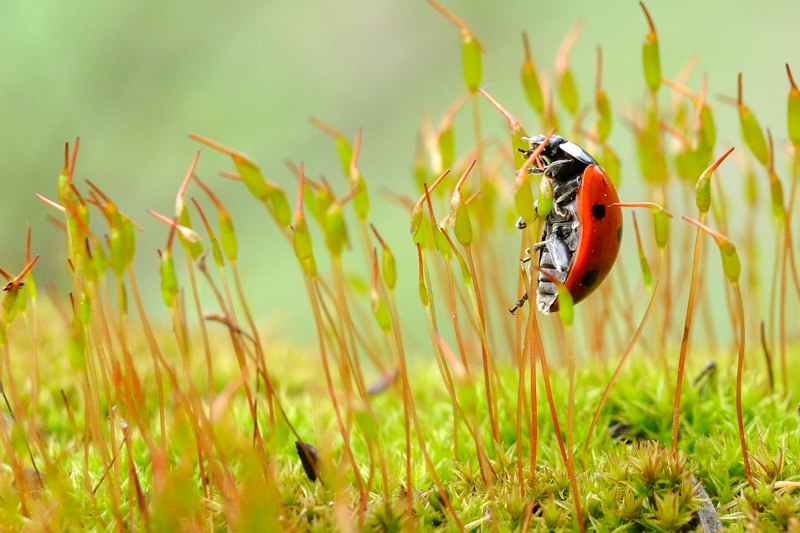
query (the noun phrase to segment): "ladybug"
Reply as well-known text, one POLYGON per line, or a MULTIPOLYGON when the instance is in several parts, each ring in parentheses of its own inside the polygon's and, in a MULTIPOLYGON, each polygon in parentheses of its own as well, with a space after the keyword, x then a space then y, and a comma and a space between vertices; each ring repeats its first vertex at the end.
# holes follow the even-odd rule
MULTIPOLYGON (((554 203, 544 221, 542 239, 533 248, 539 252, 539 269, 536 302, 537 308, 544 314, 558 311, 558 294, 555 279, 564 284, 576 303, 588 296, 608 274, 618 254, 622 235, 622 215, 618 196, 605 170, 583 149, 571 141, 555 135, 548 137, 540 135, 528 139, 531 149, 523 152, 528 157, 548 139, 540 155, 541 168, 532 168, 529 172, 542 175, 552 182, 554 203)), ((523 228, 525 223, 519 220, 516 226, 523 228)))

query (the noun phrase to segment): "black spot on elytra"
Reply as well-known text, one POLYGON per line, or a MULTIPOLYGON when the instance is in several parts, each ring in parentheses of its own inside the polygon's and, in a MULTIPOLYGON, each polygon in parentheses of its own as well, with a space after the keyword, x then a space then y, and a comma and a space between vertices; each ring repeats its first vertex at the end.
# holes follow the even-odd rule
POLYGON ((618 242, 621 242, 623 229, 621 225, 618 228, 617 234, 617 238, 618 242))
POLYGON ((599 273, 599 269, 593 269, 582 276, 580 281, 581 285, 588 287, 592 286, 597 280, 599 273))
POLYGON ((592 207, 592 215, 595 219, 600 220, 604 218, 606 213, 606 209, 604 205, 595 203, 592 207))

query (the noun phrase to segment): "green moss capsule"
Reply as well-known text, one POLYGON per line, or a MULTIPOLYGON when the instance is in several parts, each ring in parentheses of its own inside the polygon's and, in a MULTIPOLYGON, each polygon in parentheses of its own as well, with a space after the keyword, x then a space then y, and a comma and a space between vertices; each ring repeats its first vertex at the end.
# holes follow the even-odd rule
POLYGON ((481 45, 470 31, 462 31, 462 51, 464 78, 466 85, 470 92, 475 93, 480 86, 482 79, 482 68, 481 45))

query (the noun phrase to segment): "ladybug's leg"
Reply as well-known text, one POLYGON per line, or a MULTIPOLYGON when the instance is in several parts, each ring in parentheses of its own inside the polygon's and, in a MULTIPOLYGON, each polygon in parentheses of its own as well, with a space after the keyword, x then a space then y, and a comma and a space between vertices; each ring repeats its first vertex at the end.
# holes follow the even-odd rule
POLYGON ((577 250, 579 245, 580 237, 580 224, 576 221, 571 224, 562 236, 564 242, 570 251, 571 254, 574 254, 577 250))
POLYGON ((570 256, 569 249, 566 243, 558 237, 557 232, 551 232, 546 239, 542 242, 535 244, 534 248, 541 251, 540 267, 545 268, 554 268, 561 272, 566 272, 570 266, 570 256))
POLYGON ((572 159, 559 159, 551 162, 544 167, 544 173, 549 176, 554 180, 558 182, 565 182, 571 180, 576 176, 581 176, 585 165, 579 161, 572 159))
POLYGON ((530 280, 531 274, 530 270, 531 262, 530 247, 526 251, 526 256, 520 260, 522 270, 527 276, 528 280, 530 280))
MULTIPOLYGON (((525 222, 522 217, 519 217, 515 223, 516 228, 521 230, 526 228, 528 226, 525 222)), ((534 200, 534 204, 533 205, 536 213, 538 216, 538 199, 534 200)))
POLYGON ((557 182, 554 191, 555 198, 554 203, 554 209, 562 218, 576 220, 575 206, 575 202, 572 201, 576 195, 581 182, 581 176, 579 175, 568 181, 561 183, 557 182))
POLYGON ((532 148, 527 150, 521 148, 517 148, 516 152, 523 154, 524 158, 526 159, 530 157, 530 156, 533 152, 532 148))
POLYGON ((568 203, 575 195, 580 185, 581 179, 578 177, 558 187, 553 191, 559 195, 555 198, 554 203, 557 205, 568 203))
MULTIPOLYGON (((530 253, 530 249, 526 249, 526 257, 521 258, 521 268, 526 275, 529 281, 531 276, 530 267, 531 258, 530 253)), ((528 299, 528 293, 526 292, 519 298, 513 306, 509 308, 510 313, 513 314, 520 308, 521 308, 528 299)))
POLYGON ((565 221, 552 224, 552 232, 557 234, 559 240, 563 241, 567 240, 569 234, 574 233, 577 229, 579 227, 579 223, 576 221, 565 221))
POLYGON ((521 308, 528 299, 528 293, 524 293, 517 301, 514 306, 512 306, 509 310, 512 315, 520 308, 521 308))
POLYGON ((576 204, 573 202, 562 202, 560 203, 554 203, 554 209, 558 215, 566 221, 570 221, 573 227, 578 225, 577 219, 576 204))

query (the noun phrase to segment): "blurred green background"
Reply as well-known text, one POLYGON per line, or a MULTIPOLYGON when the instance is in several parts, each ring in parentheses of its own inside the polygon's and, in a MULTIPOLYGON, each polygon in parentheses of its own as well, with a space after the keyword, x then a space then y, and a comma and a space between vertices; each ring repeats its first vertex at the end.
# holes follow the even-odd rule
MULTIPOLYGON (((424 1, 246 2, 130 2, 41 0, 0 2, 0 173, 4 190, 0 219, 0 267, 13 272, 22 268, 26 225, 33 228, 33 250, 43 256, 35 271, 39 284, 53 283, 62 296, 68 289, 61 232, 45 219, 52 211, 33 197, 36 191, 54 199, 66 141, 82 138, 76 178, 93 180, 145 229, 138 241, 138 273, 154 308, 158 308, 157 248, 163 246, 167 229, 144 212, 148 209, 171 215, 175 191, 197 149, 202 151, 198 174, 212 184, 232 211, 241 242, 243 278, 252 282, 254 308, 263 321, 291 336, 303 334, 309 318, 304 290, 291 252, 263 211, 240 186, 217 177, 219 170, 232 170, 229 160, 187 138, 192 131, 252 155, 269 179, 292 191, 296 184, 283 159, 304 163, 310 177, 325 174, 340 192, 345 188, 332 142, 307 121, 313 115, 352 137, 356 128, 363 128, 361 168, 371 188, 373 219, 396 253, 416 265, 408 230, 408 213, 378 193, 384 187, 401 194, 415 194, 411 172, 415 141, 421 116, 427 112, 435 122, 463 88, 458 31, 424 1)), ((648 28, 637 1, 536 1, 496 3, 452 0, 443 3, 470 25, 484 46, 484 86, 535 133, 540 129, 523 98, 518 74, 522 59, 521 32, 528 31, 537 67, 550 74, 559 43, 579 19, 586 25, 569 59, 584 103, 592 100, 597 45, 603 47, 604 83, 616 112, 612 141, 624 159, 632 156, 633 137, 618 114, 642 102, 641 45, 648 28)), ((788 86, 783 64, 788 62, 800 76, 800 1, 747 2, 678 0, 647 3, 659 31, 664 75, 673 79, 692 55, 698 63, 689 85, 698 91, 702 74, 708 73, 710 102, 717 111, 719 147, 741 146, 734 108, 721 102, 715 95, 735 96, 737 73, 743 72, 746 101, 777 138, 785 138, 785 102, 788 86)), ((487 105, 480 106, 486 132, 504 141, 504 124, 487 105)), ((623 166, 621 197, 630 196, 638 167, 633 160, 623 166)), ((416 305, 415 266, 402 280, 407 305, 416 305)), ((474 143, 469 126, 456 142, 461 155, 474 143)), ((508 273, 515 276, 517 248, 510 248, 508 273)))

